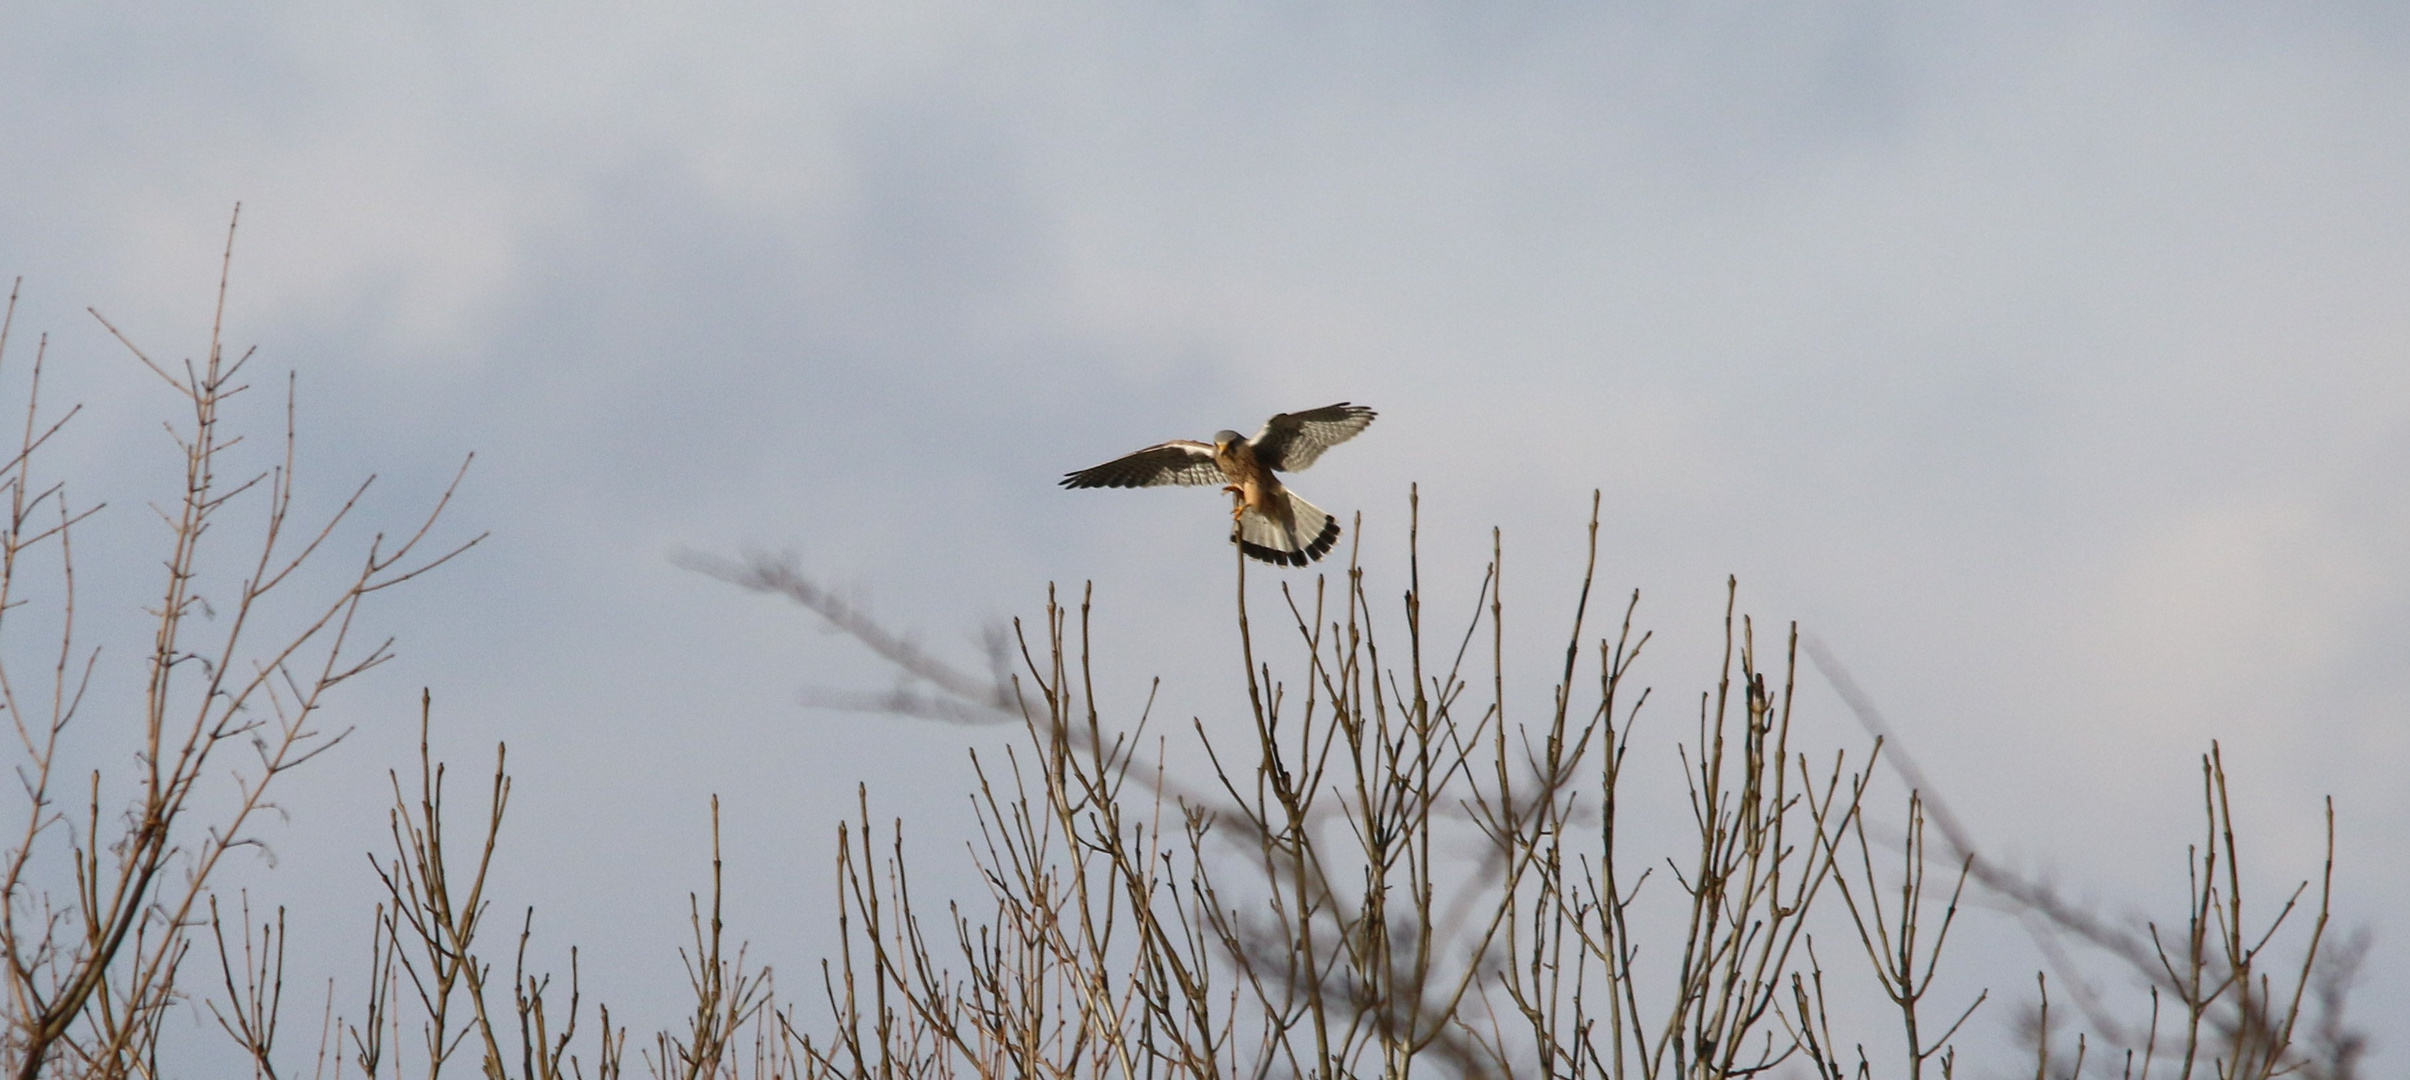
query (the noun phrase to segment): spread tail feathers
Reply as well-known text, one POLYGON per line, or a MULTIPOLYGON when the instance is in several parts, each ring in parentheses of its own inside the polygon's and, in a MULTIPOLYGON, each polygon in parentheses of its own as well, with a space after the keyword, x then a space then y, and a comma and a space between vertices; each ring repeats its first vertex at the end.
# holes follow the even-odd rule
POLYGON ((1284 492, 1289 504, 1289 522, 1283 523, 1249 508, 1241 515, 1234 538, 1246 556, 1279 565, 1303 566, 1320 559, 1335 546, 1342 529, 1333 516, 1291 492, 1284 492))

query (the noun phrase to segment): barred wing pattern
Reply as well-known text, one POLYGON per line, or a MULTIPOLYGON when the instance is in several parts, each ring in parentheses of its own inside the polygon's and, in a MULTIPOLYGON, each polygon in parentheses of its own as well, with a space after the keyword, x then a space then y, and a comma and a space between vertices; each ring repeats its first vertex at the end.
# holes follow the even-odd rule
POLYGON ((1189 440, 1175 440, 1141 450, 1098 466, 1066 474, 1060 485, 1071 489, 1116 487, 1127 488, 1172 485, 1219 485, 1227 481, 1214 459, 1214 448, 1210 444, 1189 440))
POLYGON ((1377 415, 1373 409, 1342 402, 1298 413, 1275 414, 1252 441, 1257 460, 1273 470, 1292 472, 1310 467, 1327 449, 1351 438, 1366 428, 1377 415))

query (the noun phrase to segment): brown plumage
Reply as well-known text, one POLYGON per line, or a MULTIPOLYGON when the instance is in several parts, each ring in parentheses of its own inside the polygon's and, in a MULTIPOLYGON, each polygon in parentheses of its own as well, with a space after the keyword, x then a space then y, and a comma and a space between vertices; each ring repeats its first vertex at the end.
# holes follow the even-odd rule
POLYGON ((1233 539, 1249 557, 1281 565, 1303 566, 1321 558, 1334 547, 1341 529, 1334 517, 1288 490, 1275 473, 1299 471, 1311 465, 1324 451, 1362 431, 1377 416, 1374 410, 1344 402, 1304 412, 1275 414, 1252 440, 1230 429, 1219 432, 1212 443, 1175 439, 1069 475, 1060 482, 1067 488, 1134 487, 1219 484, 1235 497, 1233 539))

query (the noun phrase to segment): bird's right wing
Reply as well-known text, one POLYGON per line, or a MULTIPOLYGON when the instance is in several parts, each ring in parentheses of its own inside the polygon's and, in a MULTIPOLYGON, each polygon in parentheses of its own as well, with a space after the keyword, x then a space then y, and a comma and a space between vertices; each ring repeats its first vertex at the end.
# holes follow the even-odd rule
POLYGON ((1214 449, 1210 444, 1189 440, 1174 440, 1138 451, 1104 464, 1067 474, 1060 483, 1064 488, 1145 487, 1168 485, 1204 485, 1226 483, 1226 478, 1214 459, 1214 449))

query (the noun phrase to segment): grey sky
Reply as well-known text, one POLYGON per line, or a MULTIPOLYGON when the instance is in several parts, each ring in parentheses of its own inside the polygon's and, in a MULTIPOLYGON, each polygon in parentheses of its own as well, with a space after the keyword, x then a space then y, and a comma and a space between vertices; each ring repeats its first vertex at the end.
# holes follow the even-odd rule
MULTIPOLYGON (((708 793, 728 801, 741 929, 790 964, 828 910, 823 853, 859 779, 945 858, 974 732, 799 710, 801 685, 885 685, 852 648, 790 613, 670 566, 671 549, 782 548, 936 644, 963 648, 984 621, 1037 611, 1047 582, 1095 580, 1119 691, 1134 705, 1155 673, 1175 718, 1225 707, 1227 561, 1216 503, 1197 493, 1056 491, 1055 476, 1139 446, 1346 398, 1380 408, 1381 422, 1295 481, 1319 505, 1364 513, 1368 565, 1395 570, 1408 482, 1423 484, 1429 554, 1468 599, 1495 523, 1507 536, 1510 604, 1556 634, 1591 488, 1605 491, 1604 583, 1641 589, 1667 647, 1650 679, 1676 700, 1705 684, 1725 573, 1764 620, 1800 619, 1848 660, 1967 818, 2013 859, 2055 867, 2117 908, 2176 905, 2199 751, 2222 739, 2270 881, 2309 874, 2321 795, 2337 796, 2350 915, 2381 930, 2364 1018, 2410 1009, 2391 898, 2410 893, 2410 739, 2395 686, 2410 662, 2410 23, 2388 5, 1829 5, 1536 5, 1508 15, 1453 8, 614 5, 11 7, 0 20, 0 273, 27 278, 20 328, 51 331, 63 386, 92 405, 78 435, 86 469, 133 525, 162 400, 80 310, 90 304, 165 355, 198 349, 227 210, 242 201, 231 336, 300 374, 305 448, 327 488, 372 469, 409 499, 437 490, 466 450, 480 455, 453 527, 496 534, 486 549, 385 609, 404 658, 343 702, 363 736, 298 787, 277 887, 367 896, 356 852, 376 839, 382 769, 404 763, 418 685, 436 694, 439 738, 465 770, 505 737, 520 769, 517 893, 607 976, 668 976, 708 793), (612 940, 625 923, 662 926, 662 942, 612 940)), ((348 949, 367 916, 325 929, 348 949)))

